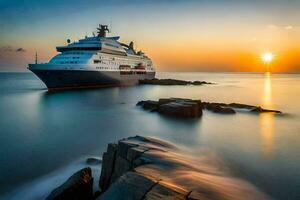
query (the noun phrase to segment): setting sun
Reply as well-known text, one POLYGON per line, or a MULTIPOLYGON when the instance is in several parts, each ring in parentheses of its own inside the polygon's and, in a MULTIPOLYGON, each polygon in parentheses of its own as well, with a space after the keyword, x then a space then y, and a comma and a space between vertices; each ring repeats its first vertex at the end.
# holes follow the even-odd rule
POLYGON ((269 53, 264 53, 262 56, 262 60, 264 63, 268 63, 272 62, 272 61, 274 57, 274 55, 272 53, 268 52, 269 53))

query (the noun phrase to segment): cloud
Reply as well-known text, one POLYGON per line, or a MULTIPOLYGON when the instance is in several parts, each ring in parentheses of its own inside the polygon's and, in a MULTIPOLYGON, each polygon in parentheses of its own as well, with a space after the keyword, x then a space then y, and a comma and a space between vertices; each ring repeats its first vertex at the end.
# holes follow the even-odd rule
POLYGON ((0 47, 0 51, 7 51, 5 52, 13 51, 13 48, 10 46, 2 46, 4 47, 0 47))
POLYGON ((17 51, 15 52, 23 52, 27 51, 23 48, 19 48, 15 50, 17 51))
POLYGON ((289 26, 285 26, 284 29, 288 30, 293 29, 293 26, 287 25, 289 26))
POLYGON ((1 48, 0 46, 0 51, 3 52, 20 52, 21 53, 27 51, 25 49, 21 47, 17 48, 14 48, 10 46, 2 46, 1 48))
POLYGON ((277 29, 290 30, 295 28, 297 28, 291 25, 284 25, 286 26, 278 25, 270 24, 266 26, 268 27, 266 28, 273 29, 277 29))
POLYGON ((271 29, 277 29, 279 27, 273 24, 269 24, 267 27, 271 29))

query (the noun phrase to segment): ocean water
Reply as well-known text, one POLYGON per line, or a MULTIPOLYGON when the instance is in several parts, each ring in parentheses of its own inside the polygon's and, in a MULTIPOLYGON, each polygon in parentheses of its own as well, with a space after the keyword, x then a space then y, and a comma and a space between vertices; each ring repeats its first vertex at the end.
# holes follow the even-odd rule
MULTIPOLYGON (((245 179, 270 196, 275 199, 300 199, 300 88, 300 74, 258 74, 236 73, 161 73, 156 74, 160 78, 175 78, 187 80, 202 80, 214 82, 217 84, 200 86, 153 86, 149 85, 128 87, 118 87, 49 93, 41 81, 30 73, 0 73, 0 199, 40 199, 49 193, 54 187, 59 185, 71 174, 86 165, 83 161, 90 156, 101 156, 107 144, 129 136, 137 135, 154 136, 174 143, 186 149, 195 156, 204 154, 217 155, 230 170, 233 175, 245 179), (281 110, 284 114, 280 116, 269 113, 261 114, 252 114, 245 112, 241 112, 234 115, 222 115, 204 111, 203 118, 183 121, 168 118, 142 110, 134 105, 140 100, 165 98, 175 97, 199 99, 211 102, 223 102, 227 103, 236 102, 262 106, 266 108, 281 110)), ((99 174, 96 168, 93 173, 99 174)))

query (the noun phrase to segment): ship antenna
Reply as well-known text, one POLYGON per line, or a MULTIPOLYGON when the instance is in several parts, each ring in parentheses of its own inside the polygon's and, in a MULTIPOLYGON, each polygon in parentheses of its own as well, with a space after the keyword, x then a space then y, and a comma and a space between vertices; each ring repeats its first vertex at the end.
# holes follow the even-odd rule
POLYGON ((36 51, 35 58, 35 64, 39 63, 38 62, 38 55, 36 51))
POLYGON ((112 31, 112 20, 110 20, 110 28, 109 29, 111 33, 112 31))

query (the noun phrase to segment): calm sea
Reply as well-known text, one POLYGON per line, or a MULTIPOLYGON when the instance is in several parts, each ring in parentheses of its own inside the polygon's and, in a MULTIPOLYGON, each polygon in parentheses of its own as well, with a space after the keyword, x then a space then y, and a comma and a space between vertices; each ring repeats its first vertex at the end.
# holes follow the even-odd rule
POLYGON ((157 78, 175 78, 187 80, 203 80, 218 83, 213 85, 197 86, 145 86, 123 87, 49 93, 41 82, 32 73, 0 73, 0 199, 39 199, 64 180, 70 174, 84 165, 84 159, 90 155, 101 157, 101 153, 105 150, 107 143, 117 141, 118 139, 138 134, 158 137, 175 143, 188 149, 195 155, 203 153, 203 149, 212 152, 226 162, 234 175, 244 178, 275 199, 288 199, 293 200, 300 199, 300 74, 256 74, 234 73, 158 73, 157 78), (233 115, 224 115, 216 114, 206 111, 201 119, 180 121, 163 117, 155 113, 146 112, 135 106, 139 100, 164 98, 177 97, 199 99, 212 102, 236 102, 262 106, 283 111, 285 115, 262 114, 258 115, 244 112, 233 115))

